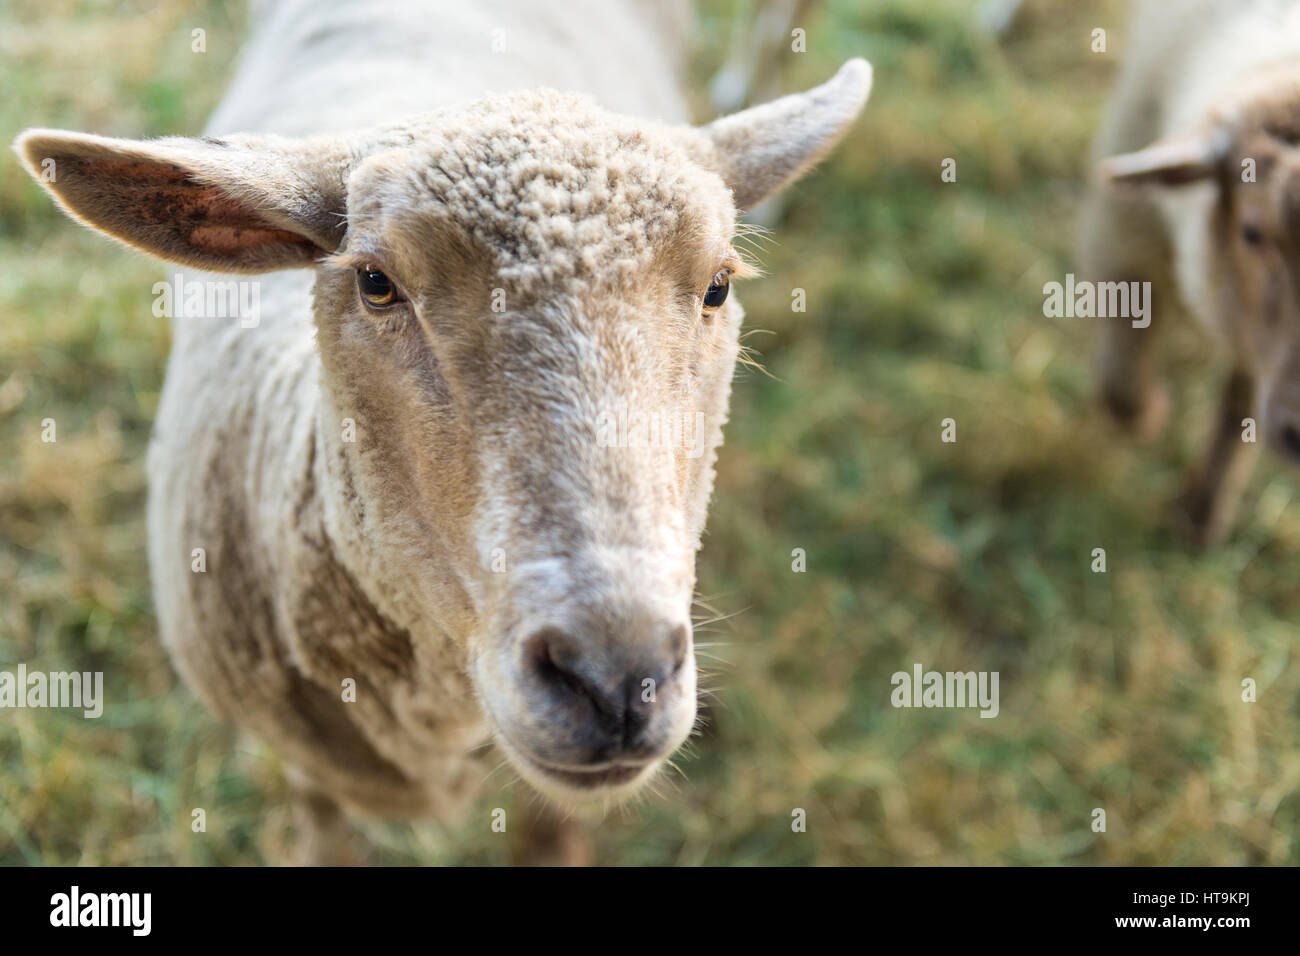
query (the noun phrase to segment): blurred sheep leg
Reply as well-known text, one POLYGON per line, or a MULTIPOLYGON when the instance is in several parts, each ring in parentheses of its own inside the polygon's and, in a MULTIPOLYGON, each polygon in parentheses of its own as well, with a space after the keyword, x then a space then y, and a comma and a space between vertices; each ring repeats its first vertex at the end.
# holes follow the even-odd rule
POLYGON ((292 864, 300 866, 354 866, 366 863, 365 855, 358 847, 358 836, 338 803, 311 783, 305 776, 290 768, 287 774, 292 795, 291 804, 296 840, 293 851, 292 864))
POLYGON ((1229 377, 1223 391, 1218 419, 1206 457, 1179 500, 1183 515, 1189 524, 1194 543, 1202 548, 1222 542, 1231 528, 1238 503, 1255 464, 1257 445, 1243 440, 1243 420, 1254 413, 1254 379, 1250 373, 1236 368, 1229 377))
MULTIPOLYGON (((1159 353, 1165 329, 1181 310, 1171 264, 1172 252, 1164 224, 1155 205, 1140 194, 1109 188, 1094 175, 1082 212, 1079 279, 1094 282, 1150 282, 1148 302, 1150 324, 1135 328, 1130 320, 1120 317, 1095 320, 1105 323, 1097 368, 1102 403, 1114 420, 1135 438, 1148 439, 1158 434, 1167 421, 1171 403, 1160 380, 1159 353)), ((1130 140, 1141 141, 1146 131, 1126 128, 1140 125, 1141 117, 1111 117, 1099 140, 1099 153, 1122 151, 1130 140)))

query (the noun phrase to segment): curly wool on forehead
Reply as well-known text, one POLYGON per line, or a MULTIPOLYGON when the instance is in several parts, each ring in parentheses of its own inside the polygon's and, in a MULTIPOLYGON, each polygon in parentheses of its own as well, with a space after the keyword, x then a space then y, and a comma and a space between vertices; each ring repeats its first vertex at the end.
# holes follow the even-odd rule
POLYGON ((585 96, 542 90, 493 96, 389 130, 384 144, 397 150, 377 157, 378 166, 362 167, 361 212, 377 213, 398 232, 411 224, 410 216, 449 220, 496 256, 496 273, 519 289, 598 280, 627 281, 661 250, 679 242, 704 246, 726 243, 736 215, 729 191, 717 175, 691 161, 694 130, 623 117, 603 110, 585 96))

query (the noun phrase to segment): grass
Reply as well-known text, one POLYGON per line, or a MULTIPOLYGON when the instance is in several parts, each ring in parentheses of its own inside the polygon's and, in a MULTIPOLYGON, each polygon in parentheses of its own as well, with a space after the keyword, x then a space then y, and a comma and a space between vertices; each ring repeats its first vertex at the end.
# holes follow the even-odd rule
MULTIPOLYGON (((1295 477, 1267 459, 1253 479, 1234 537, 1212 553, 1193 555, 1172 531, 1166 509, 1203 441, 1223 368, 1192 328, 1172 336, 1169 367, 1179 412, 1164 437, 1144 448, 1121 441, 1095 409, 1090 363, 1097 321, 1043 319, 1041 285, 1071 270, 1074 221, 1090 142, 1123 48, 1123 3, 1031 0, 1013 32, 997 42, 969 28, 970 4, 953 0, 834 0, 807 24, 808 53, 788 56, 783 85, 794 90, 820 82, 851 54, 873 61, 877 85, 863 119, 829 162, 794 189, 759 278, 741 291, 768 376, 741 370, 700 572, 701 591, 734 617, 717 627, 710 726, 663 795, 610 814, 595 831, 597 861, 622 864, 1279 864, 1300 862, 1300 664, 1296 658, 1300 521, 1295 477), (893 710, 889 676, 918 662, 939 670, 998 670, 1002 712, 990 721, 969 710, 893 710), (1092 28, 1109 29, 1110 53, 1090 52, 1092 28), (940 181, 943 158, 957 159, 957 183, 940 181), (942 419, 957 420, 958 441, 940 442, 942 419), (1240 701, 1244 677, 1258 682, 1258 702, 1240 701), (1096 547, 1106 548, 1108 572, 1089 571, 1096 547), (1093 808, 1107 811, 1107 833, 1091 832, 1093 808), (791 572, 792 549, 806 550, 807 572, 791 572), (807 811, 807 833, 791 832, 794 808, 807 811), (791 312, 792 289, 805 290, 807 312, 791 312)), ((5 152, 0 166, 0 669, 103 670, 109 707, 97 722, 58 711, 0 710, 0 864, 243 864, 275 860, 289 838, 281 767, 266 747, 214 721, 178 681, 157 641, 144 554, 144 455, 167 354, 168 329, 138 303, 162 269, 65 222, 5 152), (207 810, 207 833, 190 832, 192 808, 207 810), (56 420, 57 443, 40 441, 44 419, 56 420)), ((32 124, 122 135, 195 134, 224 89, 245 16, 217 2, 106 3, 18 0, 0 9, 0 133, 7 137, 32 124), (207 54, 190 53, 192 27, 207 29, 207 54)), ((529 796, 495 775, 464 826, 373 824, 367 829, 387 863, 509 862, 511 852, 487 824, 493 806, 519 807, 529 796)), ((698 36, 725 36, 723 0, 706 3, 698 36)), ((694 61, 700 90, 720 51, 701 48, 694 61)))

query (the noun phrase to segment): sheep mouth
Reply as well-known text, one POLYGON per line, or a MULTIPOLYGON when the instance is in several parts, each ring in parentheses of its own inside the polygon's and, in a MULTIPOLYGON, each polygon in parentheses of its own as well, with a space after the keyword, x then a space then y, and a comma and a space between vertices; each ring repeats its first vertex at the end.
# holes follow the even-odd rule
POLYGON ((648 768, 644 765, 617 765, 607 768, 591 770, 561 769, 543 765, 530 759, 529 764, 539 773, 568 787, 581 790, 593 790, 624 785, 633 781, 648 768))
POLYGON ((508 754, 514 758, 522 770, 527 770, 526 776, 532 776, 546 782, 557 784, 569 792, 584 791, 594 795, 600 791, 625 788, 653 768, 654 763, 631 763, 615 762, 589 768, 556 765, 542 762, 511 741, 502 734, 502 739, 508 754))

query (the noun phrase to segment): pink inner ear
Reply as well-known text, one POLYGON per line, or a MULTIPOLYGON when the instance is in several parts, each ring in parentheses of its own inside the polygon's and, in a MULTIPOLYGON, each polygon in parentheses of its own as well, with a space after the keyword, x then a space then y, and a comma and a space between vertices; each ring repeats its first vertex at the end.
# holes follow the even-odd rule
POLYGON ((168 164, 141 161, 83 159, 76 161, 83 173, 114 186, 120 202, 132 209, 142 222, 174 228, 177 237, 197 251, 226 255, 251 252, 277 246, 313 246, 311 240, 292 231, 281 228, 268 221, 258 210, 217 187, 197 182, 182 168, 168 164))
POLYGON ((219 253, 231 253, 284 244, 312 245, 311 241, 295 233, 272 225, 254 209, 212 186, 204 186, 188 182, 189 201, 202 211, 205 221, 194 226, 189 233, 189 241, 197 247, 219 253))
POLYGON ((252 226, 222 225, 196 226, 189 234, 190 241, 195 247, 219 253, 231 253, 287 244, 312 246, 310 241, 290 231, 252 226))

